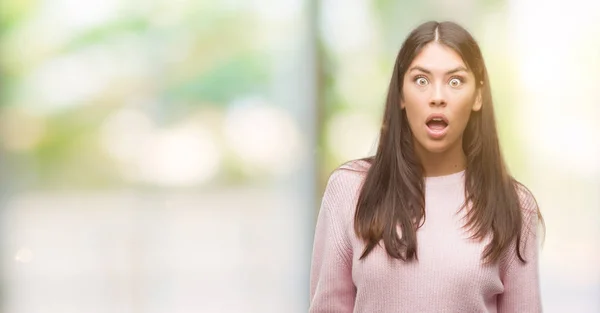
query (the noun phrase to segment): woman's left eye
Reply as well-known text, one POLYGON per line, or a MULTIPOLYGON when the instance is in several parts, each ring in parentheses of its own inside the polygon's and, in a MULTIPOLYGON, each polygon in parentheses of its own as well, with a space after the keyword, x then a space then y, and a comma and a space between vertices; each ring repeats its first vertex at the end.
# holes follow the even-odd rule
POLYGON ((453 78, 449 81, 449 85, 452 87, 456 87, 460 86, 463 82, 460 78, 453 78))

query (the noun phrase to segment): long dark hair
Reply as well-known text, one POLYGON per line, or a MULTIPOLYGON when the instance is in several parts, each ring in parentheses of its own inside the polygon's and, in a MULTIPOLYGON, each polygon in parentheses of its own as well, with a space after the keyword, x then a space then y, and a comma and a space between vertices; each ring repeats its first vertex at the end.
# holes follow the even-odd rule
MULTIPOLYGON (((463 208, 470 204, 465 227, 472 232, 472 238, 481 239, 490 234, 492 239, 483 252, 482 259, 490 263, 498 260, 516 239, 516 251, 520 260, 524 262, 520 249, 523 216, 518 189, 525 188, 509 174, 501 153, 495 121, 491 91, 487 72, 479 46, 467 30, 452 22, 428 22, 419 26, 408 35, 397 56, 389 87, 378 147, 375 156, 365 159, 371 164, 359 196, 354 221, 354 229, 358 237, 367 243, 360 259, 364 258, 383 240, 386 251, 391 257, 405 261, 417 258, 416 230, 424 224, 425 208, 423 168, 414 151, 413 137, 405 111, 401 109, 403 78, 412 61, 425 46, 434 40, 456 51, 474 74, 482 99, 482 109, 472 112, 463 136, 463 148, 467 161, 465 173, 465 201, 463 208), (398 234, 398 225, 402 234, 398 234)), ((539 209, 537 213, 541 221, 539 209)))

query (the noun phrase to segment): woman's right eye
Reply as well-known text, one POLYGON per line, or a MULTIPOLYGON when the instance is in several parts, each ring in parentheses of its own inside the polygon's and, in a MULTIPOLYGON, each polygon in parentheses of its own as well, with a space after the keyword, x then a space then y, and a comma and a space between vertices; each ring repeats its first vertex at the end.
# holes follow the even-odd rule
POLYGON ((417 85, 422 86, 426 86, 428 84, 428 80, 424 77, 420 76, 418 77, 416 77, 415 81, 417 85))

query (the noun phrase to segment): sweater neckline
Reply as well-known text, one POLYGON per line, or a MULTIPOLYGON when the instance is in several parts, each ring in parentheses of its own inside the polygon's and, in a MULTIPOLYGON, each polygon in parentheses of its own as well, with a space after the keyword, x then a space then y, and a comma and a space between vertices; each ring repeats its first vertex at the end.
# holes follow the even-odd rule
POLYGON ((461 171, 446 175, 438 176, 432 176, 424 177, 424 181, 426 185, 434 185, 445 184, 443 185, 450 184, 455 184, 460 183, 464 181, 465 170, 461 170, 461 171))

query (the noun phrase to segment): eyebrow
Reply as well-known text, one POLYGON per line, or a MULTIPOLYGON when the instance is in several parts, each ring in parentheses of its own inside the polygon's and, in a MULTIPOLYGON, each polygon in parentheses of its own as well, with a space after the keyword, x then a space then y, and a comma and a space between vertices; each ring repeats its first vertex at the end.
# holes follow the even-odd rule
MULTIPOLYGON (((446 72, 446 76, 447 75, 462 71, 467 72, 469 71, 463 66, 459 66, 455 68, 446 72)), ((416 70, 423 72, 427 74, 431 74, 431 71, 427 69, 420 66, 414 66, 408 71, 410 72, 416 70)))

